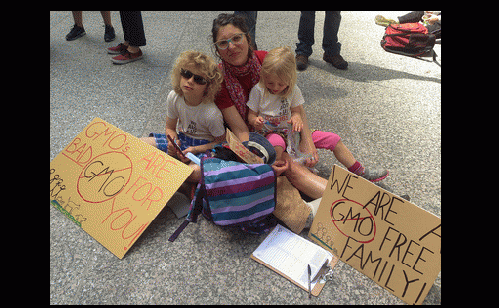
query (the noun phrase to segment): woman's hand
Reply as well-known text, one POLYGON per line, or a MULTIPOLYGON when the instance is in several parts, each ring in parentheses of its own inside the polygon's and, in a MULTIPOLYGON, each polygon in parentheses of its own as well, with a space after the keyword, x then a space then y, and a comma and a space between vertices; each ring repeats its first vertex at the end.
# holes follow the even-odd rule
POLYGON ((225 122, 227 123, 231 130, 241 142, 248 141, 249 139, 249 130, 246 124, 239 113, 235 106, 231 106, 222 110, 222 114, 225 122))

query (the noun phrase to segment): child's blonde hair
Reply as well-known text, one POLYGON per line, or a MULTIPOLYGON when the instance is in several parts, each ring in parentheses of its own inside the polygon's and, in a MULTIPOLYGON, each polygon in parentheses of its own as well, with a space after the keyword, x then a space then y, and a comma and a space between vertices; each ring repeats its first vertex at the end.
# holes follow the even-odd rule
POLYGON ((223 79, 222 73, 218 66, 212 58, 199 51, 188 50, 180 54, 175 63, 171 76, 172 85, 173 89, 178 95, 183 96, 183 93, 180 86, 180 77, 181 79, 180 70, 183 69, 188 69, 188 67, 193 67, 199 72, 205 76, 208 82, 204 93, 203 102, 213 102, 216 94, 220 90, 223 79))
POLYGON ((281 96, 285 98, 289 96, 296 84, 297 77, 296 68, 296 63, 294 55, 290 47, 287 46, 275 48, 268 52, 263 61, 260 74, 261 75, 260 82, 260 86, 267 91, 265 84, 265 75, 275 75, 279 77, 282 81, 288 84, 287 88, 279 94, 281 96))

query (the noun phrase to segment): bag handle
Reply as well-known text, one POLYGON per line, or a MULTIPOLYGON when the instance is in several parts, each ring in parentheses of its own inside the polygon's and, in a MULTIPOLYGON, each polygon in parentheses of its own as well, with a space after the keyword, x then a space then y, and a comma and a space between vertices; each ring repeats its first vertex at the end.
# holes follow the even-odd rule
MULTIPOLYGON (((391 23, 388 27, 392 28, 392 29, 397 31, 406 32, 406 34, 405 35, 413 33, 411 29, 407 29, 397 28, 393 27, 391 23)), ((396 34, 390 34, 393 35, 398 35, 396 34)), ((423 34, 425 33, 421 33, 419 34, 423 34)), ((428 34, 427 32, 426 34, 428 34)), ((403 33, 402 35, 404 35, 403 33)))

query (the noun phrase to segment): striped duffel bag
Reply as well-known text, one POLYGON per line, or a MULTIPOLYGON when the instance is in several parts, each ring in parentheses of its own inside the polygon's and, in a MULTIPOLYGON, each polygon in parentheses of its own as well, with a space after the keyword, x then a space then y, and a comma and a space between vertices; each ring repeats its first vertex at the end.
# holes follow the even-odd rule
POLYGON ((201 162, 202 178, 196 189, 194 198, 191 203, 189 212, 185 220, 169 239, 172 243, 189 222, 197 222, 198 215, 202 213, 204 217, 220 226, 239 226, 245 231, 256 234, 269 231, 276 223, 275 218, 271 215, 275 208, 276 200, 276 176, 271 166, 267 164, 247 164, 234 161, 226 161, 218 158, 204 157, 201 162))

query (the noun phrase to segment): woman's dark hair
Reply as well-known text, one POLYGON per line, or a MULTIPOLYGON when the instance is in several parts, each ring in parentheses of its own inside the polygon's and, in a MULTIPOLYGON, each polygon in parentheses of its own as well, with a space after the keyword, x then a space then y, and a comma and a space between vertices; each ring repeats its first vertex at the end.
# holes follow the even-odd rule
MULTIPOLYGON (((251 44, 251 38, 248 32, 249 32, 246 19, 243 15, 237 14, 233 14, 221 13, 213 20, 213 24, 211 32, 212 32, 212 40, 214 44, 217 39, 218 33, 221 27, 231 24, 236 27, 240 29, 245 35, 247 39, 249 47, 249 56, 251 56, 253 50, 251 44)), ((220 58, 217 49, 215 45, 215 54, 220 58)))

